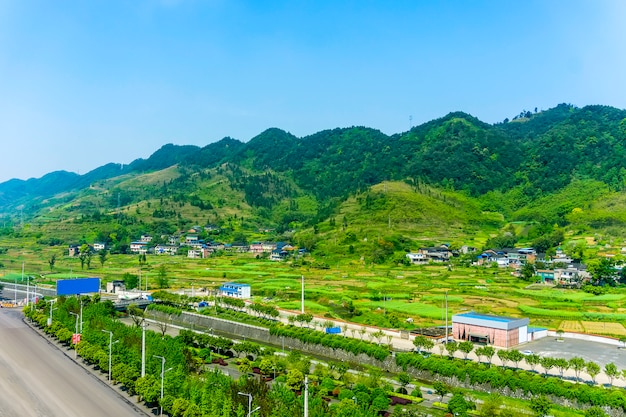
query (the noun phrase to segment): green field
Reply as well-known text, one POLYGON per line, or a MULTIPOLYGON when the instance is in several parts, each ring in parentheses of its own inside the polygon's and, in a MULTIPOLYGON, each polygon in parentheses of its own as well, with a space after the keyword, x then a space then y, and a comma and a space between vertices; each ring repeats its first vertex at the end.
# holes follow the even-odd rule
POLYGON ((146 264, 140 266, 136 255, 112 255, 101 265, 96 256, 92 259, 90 268, 81 268, 79 259, 66 256, 60 248, 39 246, 22 243, 22 247, 14 248, 15 241, 3 241, 0 246, 11 248, 0 256, 0 261, 4 266, 0 271, 3 279, 12 282, 22 280, 21 268, 24 263, 25 274, 34 276, 37 284, 54 284, 57 279, 84 276, 96 276, 105 281, 120 279, 127 273, 141 276, 144 286, 147 279, 149 289, 157 289, 156 282, 159 267, 165 266, 171 290, 206 287, 212 289, 229 280, 251 284, 256 299, 288 309, 300 310, 301 276, 305 277, 306 310, 323 317, 332 317, 385 327, 403 327, 441 325, 445 322, 445 300, 447 296, 449 318, 454 314, 473 310, 478 312, 530 318, 531 324, 557 329, 563 320, 578 320, 626 323, 626 295, 616 288, 600 295, 592 295, 579 290, 531 286, 501 270, 492 268, 433 265, 421 266, 387 266, 352 264, 326 269, 316 269, 308 261, 298 265, 257 259, 247 254, 231 255, 206 259, 149 255, 146 264), (52 254, 56 254, 56 263, 52 271, 48 262, 52 254))

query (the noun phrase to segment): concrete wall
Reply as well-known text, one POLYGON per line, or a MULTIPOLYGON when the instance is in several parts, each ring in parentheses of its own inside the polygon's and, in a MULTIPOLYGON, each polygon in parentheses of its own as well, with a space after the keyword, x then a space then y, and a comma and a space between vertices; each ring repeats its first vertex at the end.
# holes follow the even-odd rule
POLYGON ((179 316, 168 314, 153 310, 147 310, 147 317, 156 320, 191 329, 205 332, 210 334, 212 329, 217 333, 233 339, 240 340, 244 339, 273 346, 278 349, 282 349, 284 345, 285 351, 295 350, 321 357, 334 361, 344 361, 356 365, 368 364, 392 372, 403 372, 395 363, 395 357, 391 355, 383 361, 379 361, 364 354, 356 355, 337 349, 311 344, 307 344, 297 339, 285 337, 270 335, 269 329, 194 313, 184 312, 179 316))
MULTIPOLYGON (((616 346, 621 346, 622 344, 616 339, 608 337, 597 336, 593 335, 578 333, 564 332, 562 335, 563 338, 571 338, 573 339, 589 341, 608 344, 616 346)), ((546 336, 554 337, 558 337, 557 331, 548 331, 546 336)))

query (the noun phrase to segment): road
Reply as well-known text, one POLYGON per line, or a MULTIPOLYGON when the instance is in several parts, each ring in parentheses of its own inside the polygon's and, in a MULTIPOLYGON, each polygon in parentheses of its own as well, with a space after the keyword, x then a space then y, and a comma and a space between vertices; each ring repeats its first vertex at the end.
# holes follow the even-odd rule
POLYGON ((0 417, 57 417, 107 417, 146 416, 143 412, 136 409, 115 391, 74 362, 66 354, 30 328, 22 320, 23 315, 18 310, 3 308, 0 312, 0 417))

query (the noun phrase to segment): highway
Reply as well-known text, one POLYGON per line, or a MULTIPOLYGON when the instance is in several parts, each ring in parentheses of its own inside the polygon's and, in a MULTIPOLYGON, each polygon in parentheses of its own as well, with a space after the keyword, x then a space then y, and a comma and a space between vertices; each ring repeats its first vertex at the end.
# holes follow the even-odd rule
POLYGON ((146 416, 141 410, 136 409, 115 391, 76 363, 61 350, 30 328, 22 321, 23 315, 17 310, 2 308, 0 312, 0 417, 62 417, 107 417, 146 416))

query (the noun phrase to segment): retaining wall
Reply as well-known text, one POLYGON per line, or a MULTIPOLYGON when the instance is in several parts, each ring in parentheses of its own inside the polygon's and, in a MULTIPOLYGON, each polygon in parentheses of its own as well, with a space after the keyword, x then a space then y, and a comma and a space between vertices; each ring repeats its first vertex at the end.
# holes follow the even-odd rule
POLYGON ((308 344, 293 338, 271 335, 269 329, 189 312, 184 312, 179 316, 168 314, 154 310, 148 310, 147 314, 149 318, 195 330, 211 333, 211 330, 238 339, 246 339, 273 346, 280 349, 290 350, 294 349, 302 352, 336 361, 344 361, 356 365, 370 365, 392 372, 402 372, 402 369, 395 364, 395 355, 391 355, 383 361, 372 358, 364 354, 355 355, 340 349, 335 349, 315 344, 308 344))

